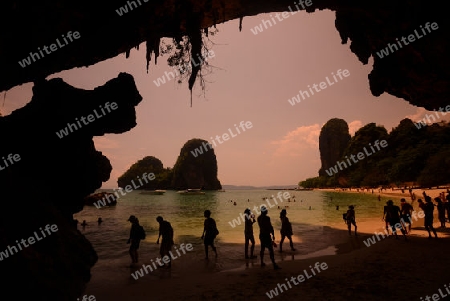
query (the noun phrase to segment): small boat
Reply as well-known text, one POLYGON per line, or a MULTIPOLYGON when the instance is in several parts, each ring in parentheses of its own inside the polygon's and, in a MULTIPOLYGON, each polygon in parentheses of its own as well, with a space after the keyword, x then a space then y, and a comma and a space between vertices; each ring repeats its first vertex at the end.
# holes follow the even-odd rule
POLYGON ((88 206, 96 206, 97 208, 101 207, 110 206, 116 206, 117 204, 117 198, 115 194, 114 193, 106 192, 98 192, 100 193, 95 193, 88 196, 84 198, 84 204, 88 206))
POLYGON ((167 191, 165 190, 145 190, 140 193, 140 194, 151 195, 162 195, 167 191))
POLYGON ((222 190, 217 190, 217 192, 225 192, 225 190, 221 189, 222 190))
POLYGON ((202 189, 187 189, 185 190, 177 191, 178 194, 189 195, 203 195, 206 193, 200 190, 202 189))

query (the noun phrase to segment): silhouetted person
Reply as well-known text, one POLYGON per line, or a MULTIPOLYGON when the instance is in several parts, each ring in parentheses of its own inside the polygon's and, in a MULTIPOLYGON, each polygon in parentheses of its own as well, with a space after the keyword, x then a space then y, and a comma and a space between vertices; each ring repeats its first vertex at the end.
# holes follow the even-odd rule
POLYGON ((128 220, 132 225, 130 231, 130 235, 127 244, 130 244, 129 253, 131 257, 132 261, 132 265, 133 264, 138 262, 138 251, 141 239, 140 231, 140 227, 138 219, 133 215, 131 215, 128 220))
POLYGON ((407 203, 405 199, 403 197, 401 200, 401 220, 405 226, 405 231, 406 229, 406 224, 408 224, 408 231, 407 233, 411 232, 412 221, 411 217, 412 217, 413 208, 411 204, 407 203))
POLYGON ((392 233, 395 235, 396 239, 399 239, 397 233, 397 229, 400 229, 403 236, 404 236, 405 240, 407 240, 405 233, 406 232, 403 227, 403 225, 400 218, 401 212, 400 208, 398 206, 394 205, 392 200, 388 200, 387 204, 386 213, 387 216, 389 220, 389 223, 391 226, 392 233))
POLYGON ((389 225, 390 227, 389 215, 387 214, 388 208, 387 204, 389 203, 387 201, 386 206, 384 206, 383 216, 382 218, 385 222, 385 227, 387 235, 389 236, 389 225))
POLYGON ((99 226, 103 221, 101 217, 99 217, 97 221, 98 223, 99 226))
POLYGON ((433 226, 433 221, 434 215, 433 217, 434 211, 434 205, 431 200, 431 197, 427 196, 425 197, 424 214, 425 212, 424 224, 425 228, 428 232, 429 236, 428 238, 432 238, 431 234, 431 230, 437 239, 437 235, 436 231, 433 226))
POLYGON ((275 263, 273 247, 273 241, 275 240, 274 231, 270 219, 267 215, 268 211, 265 206, 261 206, 261 215, 257 219, 260 230, 259 236, 261 244, 261 249, 260 254, 261 266, 264 267, 265 265, 264 260, 264 254, 265 248, 268 248, 270 258, 272 262, 274 269, 280 269, 280 267, 275 263), (272 234, 272 239, 271 237, 272 234))
POLYGON ((249 208, 244 211, 245 217, 246 215, 245 222, 245 229, 244 233, 245 237, 245 258, 248 259, 253 259, 258 257, 254 255, 254 251, 255 241, 253 231, 253 224, 256 222, 255 217, 251 212, 249 208), (249 242, 251 242, 250 254, 249 258, 248 253, 249 242))
POLYGON ((160 253, 162 259, 166 254, 169 258, 168 268, 169 267, 171 267, 171 258, 169 252, 171 251, 173 244, 174 246, 173 235, 173 229, 170 223, 171 222, 166 221, 160 216, 159 215, 156 219, 159 224, 159 233, 158 238, 156 243, 159 244, 160 237, 162 236, 162 239, 160 247, 160 253))
POLYGON ((445 228, 445 206, 441 199, 439 197, 437 197, 433 199, 437 203, 438 217, 438 218, 440 222, 441 226, 439 227, 444 228, 445 228))
POLYGON ((215 256, 217 257, 217 253, 216 248, 214 245, 214 240, 218 234, 218 229, 217 231, 216 223, 214 219, 210 217, 211 213, 209 210, 205 210, 204 213, 204 217, 206 218, 204 222, 204 229, 203 233, 201 237, 204 241, 205 251, 205 259, 208 259, 208 246, 211 246, 213 251, 215 252, 215 256))
POLYGON ((280 247, 280 252, 282 252, 282 245, 284 241, 285 238, 287 237, 290 243, 291 250, 293 251, 297 250, 293 247, 292 237, 293 233, 292 228, 292 226, 289 220, 286 215, 288 214, 284 208, 280 213, 280 217, 281 223, 282 223, 280 232, 281 236, 280 247))
POLYGON ((354 225, 355 236, 357 236, 357 229, 355 213, 354 206, 352 205, 351 204, 348 208, 346 215, 346 221, 348 228, 348 232, 350 236, 351 234, 351 225, 354 225))
POLYGON ((450 192, 448 189, 447 191, 447 196, 445 198, 446 202, 445 203, 445 207, 447 214, 447 219, 449 223, 450 221, 450 192))
POLYGON ((87 225, 86 220, 82 220, 84 221, 81 223, 81 226, 83 227, 83 231, 87 225))

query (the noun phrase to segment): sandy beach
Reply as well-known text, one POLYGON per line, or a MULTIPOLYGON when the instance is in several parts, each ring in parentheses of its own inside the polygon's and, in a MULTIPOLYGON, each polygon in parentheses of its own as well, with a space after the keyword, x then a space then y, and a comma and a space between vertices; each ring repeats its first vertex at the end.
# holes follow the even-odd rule
MULTIPOLYGON (((219 256, 208 261, 204 260, 203 246, 199 243, 194 246, 194 250, 175 260, 171 269, 161 268, 136 280, 129 274, 142 267, 130 268, 128 254, 124 252, 123 260, 108 262, 111 270, 107 273, 96 273, 96 266, 92 270, 93 277, 86 290, 86 295, 93 295, 99 300, 271 300, 267 293, 276 288, 282 287, 283 291, 278 290, 278 296, 271 295, 273 299, 285 300, 416 300, 437 294, 436 298, 447 294, 444 285, 449 285, 450 279, 446 274, 450 259, 447 253, 450 246, 450 240, 447 229, 437 229, 439 239, 428 239, 423 226, 423 218, 413 223, 412 231, 406 241, 400 236, 399 241, 393 237, 381 238, 368 247, 364 242, 376 232, 382 232, 384 225, 381 218, 358 223, 359 236, 349 236, 344 223, 336 228, 318 227, 316 233, 295 233, 297 244, 314 245, 316 251, 307 255, 300 251, 292 252, 275 253, 276 260, 282 270, 273 270, 266 251, 265 257, 266 267, 260 267, 259 259, 251 260, 243 259, 243 244, 218 244, 219 256), (312 276, 311 268, 316 264, 328 267, 312 276), (305 271, 310 277, 299 284, 298 275, 304 275, 305 271), (297 278, 296 285, 290 278, 297 278)), ((255 253, 259 256, 260 245, 256 236, 255 253)), ((144 263, 149 264, 149 255, 144 252, 142 256, 144 263)), ((393 197, 404 197, 399 194, 384 194, 393 197)), ((430 192, 426 191, 431 196, 435 196, 430 192)))

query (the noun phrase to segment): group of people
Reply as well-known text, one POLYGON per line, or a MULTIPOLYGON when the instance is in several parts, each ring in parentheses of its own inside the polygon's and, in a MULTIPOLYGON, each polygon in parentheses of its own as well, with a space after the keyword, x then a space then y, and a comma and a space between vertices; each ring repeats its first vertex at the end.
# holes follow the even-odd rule
MULTIPOLYGON (((261 205, 261 215, 256 219, 249 208, 244 211, 245 217, 245 227, 244 231, 245 245, 245 259, 254 259, 258 257, 254 254, 255 242, 253 230, 253 224, 257 222, 260 230, 259 237, 261 246, 260 255, 261 266, 265 266, 264 259, 265 248, 268 249, 270 259, 275 270, 281 268, 275 263, 274 250, 277 246, 275 242, 275 232, 270 219, 267 208, 261 205)), ((407 239, 406 234, 411 232, 413 206, 407 202, 403 197, 399 206, 395 205, 392 200, 388 200, 384 209, 382 218, 385 222, 386 232, 389 236, 389 227, 392 233, 399 240, 397 230, 399 229, 406 241, 407 239)), ((419 206, 424 212, 424 225, 430 237, 432 232, 437 239, 437 234, 433 224, 434 207, 437 207, 438 213, 438 217, 441 223, 441 227, 445 227, 445 213, 446 209, 450 219, 450 194, 448 191, 447 202, 443 203, 440 197, 433 198, 437 205, 432 203, 432 198, 424 193, 425 203, 422 199, 418 199, 419 206)), ((205 255, 205 259, 209 259, 209 247, 211 247, 217 258, 217 250, 214 244, 215 239, 219 233, 215 220, 211 216, 211 212, 205 209, 204 214, 205 218, 203 232, 200 238, 204 241, 205 255)), ((160 250, 161 257, 168 255, 174 243, 173 238, 173 227, 159 215, 156 219, 159 224, 159 235, 156 243, 158 244, 162 236, 160 250)), ((137 251, 141 240, 145 238, 145 232, 136 217, 132 215, 128 220, 132 223, 129 240, 130 248, 129 252, 133 263, 137 263, 138 259, 137 251)), ((286 209, 282 209, 280 213, 281 227, 280 231, 281 237, 279 245, 279 251, 283 253, 283 241, 288 238, 291 250, 295 251, 292 239, 293 232, 291 223, 287 217, 286 209)), ((348 227, 348 232, 351 236, 351 227, 354 226, 354 233, 357 237, 357 229, 354 206, 350 205, 343 217, 348 227)), ((172 264, 168 262, 168 268, 172 264)))
MULTIPOLYGON (((274 247, 276 247, 274 230, 266 207, 262 205, 261 210, 261 214, 256 220, 254 215, 249 208, 244 211, 246 216, 244 233, 245 239, 245 259, 253 259, 258 258, 254 254, 255 241, 253 231, 253 224, 258 222, 260 230, 259 238, 261 243, 261 247, 260 256, 261 266, 265 266, 264 259, 265 248, 269 249, 269 256, 272 262, 274 269, 281 269, 275 262, 274 253, 274 247), (248 252, 250 242, 250 257, 248 252)), ((215 220, 211 216, 210 210, 205 210, 204 213, 205 218, 203 232, 200 238, 204 241, 205 255, 205 259, 209 259, 209 247, 211 247, 217 258, 217 249, 214 244, 215 239, 219 233, 215 220)), ((131 215, 128 220, 132 224, 129 238, 127 242, 130 246, 129 251, 132 261, 132 265, 138 262, 138 250, 142 239, 145 239, 145 232, 137 217, 131 215)), ((160 238, 162 237, 160 252, 161 257, 168 255, 174 243, 173 238, 173 229, 169 221, 165 221, 160 215, 156 219, 159 224, 159 235, 156 243, 159 244, 160 238)), ((282 252, 282 246, 285 238, 288 238, 292 252, 296 250, 293 245, 292 236, 293 235, 292 226, 287 216, 287 212, 284 208, 280 213, 281 227, 281 240, 279 246, 279 251, 282 252)), ((171 268, 171 261, 166 265, 171 268)))
MULTIPOLYGON (((260 258, 261 266, 265 266, 264 257, 265 249, 267 248, 269 252, 269 256, 273 265, 274 269, 281 269, 275 262, 274 253, 274 247, 276 247, 274 229, 271 223, 270 217, 267 215, 268 211, 266 207, 262 205, 261 210, 261 214, 256 221, 255 215, 251 213, 250 209, 246 209, 244 213, 246 217, 245 222, 245 228, 244 232, 245 238, 245 259, 251 259, 258 258, 254 254, 255 241, 253 231, 253 224, 257 221, 260 231, 259 238, 261 243, 260 258), (248 249, 251 242, 250 251, 250 257, 248 254, 248 249)), ((280 235, 281 233, 281 238, 279 246, 279 251, 282 252, 282 246, 285 239, 287 236, 292 251, 296 250, 293 245, 292 236, 293 235, 292 226, 287 216, 287 212, 284 208, 280 213, 281 226, 280 235)))
MULTIPOLYGON (((399 239, 397 231, 400 230, 405 240, 407 240, 407 234, 411 233, 412 219, 412 214, 414 210, 413 206, 407 202, 403 197, 400 201, 400 206, 394 205, 393 200, 388 200, 384 208, 382 220, 385 221, 386 232, 389 236, 389 227, 391 230, 391 234, 399 239)), ((437 207, 438 213, 438 218, 441 224, 441 228, 445 228, 446 217, 445 216, 446 210, 448 215, 448 219, 450 222, 450 193, 449 190, 446 198, 447 202, 443 202, 440 197, 435 197, 434 200, 437 204, 433 204, 431 197, 423 193, 425 202, 421 199, 418 199, 419 207, 424 213, 424 226, 428 233, 430 238, 432 238, 432 232, 437 239, 437 232, 433 226, 434 214, 434 207, 437 207)), ((348 226, 348 232, 351 236, 351 226, 354 225, 355 236, 357 236, 357 227, 355 219, 355 213, 354 206, 350 205, 346 213, 343 214, 343 218, 348 226)))

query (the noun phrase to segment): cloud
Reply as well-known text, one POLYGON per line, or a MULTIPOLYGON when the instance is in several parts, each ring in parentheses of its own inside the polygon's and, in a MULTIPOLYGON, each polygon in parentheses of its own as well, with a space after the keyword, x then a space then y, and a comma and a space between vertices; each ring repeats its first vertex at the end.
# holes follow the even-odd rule
POLYGON ((301 157, 303 152, 306 150, 312 150, 310 149, 318 150, 319 144, 319 136, 321 128, 321 125, 317 124, 312 125, 299 127, 294 130, 287 133, 282 139, 270 142, 270 144, 277 146, 272 156, 293 157, 301 157))
POLYGON ((422 119, 425 115, 427 111, 427 110, 422 107, 418 107, 420 108, 417 108, 415 114, 409 115, 404 117, 410 119, 414 122, 416 122, 422 119))
POLYGON ((349 128, 349 132, 351 136, 354 136, 355 132, 362 127, 362 122, 359 120, 354 120, 348 124, 349 128))

